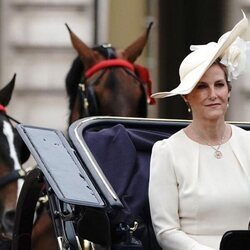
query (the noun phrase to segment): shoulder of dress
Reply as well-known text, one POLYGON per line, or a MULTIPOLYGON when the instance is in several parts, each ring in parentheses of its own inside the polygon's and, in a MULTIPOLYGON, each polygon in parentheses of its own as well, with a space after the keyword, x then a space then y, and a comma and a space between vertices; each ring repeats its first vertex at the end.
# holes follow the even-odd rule
POLYGON ((250 130, 247 130, 235 125, 231 125, 232 131, 238 134, 240 134, 245 136, 249 135, 250 137, 250 130))
POLYGON ((166 148, 171 147, 169 148, 184 147, 182 146, 186 147, 187 144, 193 144, 191 140, 189 140, 182 129, 173 134, 168 138, 158 141, 155 143, 155 147, 159 148, 158 149, 162 148, 166 148))

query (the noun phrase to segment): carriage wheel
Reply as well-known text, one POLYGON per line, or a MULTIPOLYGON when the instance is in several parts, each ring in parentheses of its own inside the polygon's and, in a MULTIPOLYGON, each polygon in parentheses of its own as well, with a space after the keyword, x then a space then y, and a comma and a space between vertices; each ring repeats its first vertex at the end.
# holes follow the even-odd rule
MULTIPOLYGON (((14 229, 13 233, 12 250, 24 250, 45 249, 76 250, 82 250, 81 244, 78 240, 78 237, 76 237, 73 225, 70 220, 62 222, 59 217, 54 214, 49 217, 45 213, 40 215, 46 217, 43 217, 51 220, 46 222, 50 225, 52 230, 54 230, 53 241, 51 241, 41 235, 39 240, 43 245, 42 247, 39 242, 37 247, 33 249, 34 232, 38 223, 39 219, 34 220, 35 215, 37 211, 37 203, 40 197, 45 185, 42 172, 37 168, 35 168, 28 174, 23 185, 18 201, 16 211, 16 215, 14 229), (65 243, 68 239, 70 237, 69 244, 65 244, 65 243), (65 233, 63 235, 62 231, 65 233)), ((60 201, 51 193, 49 196, 50 202, 49 200, 50 210, 53 211, 57 211, 56 206, 60 201)))

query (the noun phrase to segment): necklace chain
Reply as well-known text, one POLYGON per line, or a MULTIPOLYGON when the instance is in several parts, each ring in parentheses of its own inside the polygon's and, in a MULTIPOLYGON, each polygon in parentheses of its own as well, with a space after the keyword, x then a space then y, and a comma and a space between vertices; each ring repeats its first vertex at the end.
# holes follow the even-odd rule
POLYGON ((194 134, 198 136, 198 138, 205 142, 206 144, 207 145, 212 148, 215 152, 214 153, 214 157, 218 159, 221 159, 223 155, 221 151, 220 150, 222 144, 225 138, 226 130, 227 126, 225 124, 225 128, 222 137, 221 135, 221 139, 218 146, 216 147, 212 145, 206 140, 202 137, 200 135, 196 134, 191 125, 190 127, 191 129, 194 134))

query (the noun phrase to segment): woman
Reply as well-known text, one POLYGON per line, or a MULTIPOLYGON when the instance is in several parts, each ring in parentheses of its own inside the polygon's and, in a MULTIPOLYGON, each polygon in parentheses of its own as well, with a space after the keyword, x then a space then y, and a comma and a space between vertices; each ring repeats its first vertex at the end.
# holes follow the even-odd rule
POLYGON ((180 76, 181 82, 178 87, 169 92, 160 92, 153 95, 157 99, 180 94, 192 112, 193 119, 189 125, 167 139, 155 143, 152 151, 149 186, 149 199, 153 226, 159 243, 164 250, 218 250, 222 236, 226 231, 236 229, 247 229, 250 217, 250 133, 233 125, 226 124, 225 117, 231 92, 230 79, 236 79, 243 69, 246 62, 247 43, 240 38, 248 28, 248 22, 243 12, 244 17, 233 29, 222 36, 217 43, 210 43, 200 46, 191 46, 192 52, 184 59, 180 67, 180 76))

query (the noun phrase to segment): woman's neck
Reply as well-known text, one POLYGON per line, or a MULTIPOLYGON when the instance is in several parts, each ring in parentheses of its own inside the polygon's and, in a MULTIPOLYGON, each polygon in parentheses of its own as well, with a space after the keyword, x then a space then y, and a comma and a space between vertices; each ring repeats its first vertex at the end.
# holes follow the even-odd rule
POLYGON ((224 120, 218 121, 205 121, 205 122, 193 120, 191 124, 187 127, 185 131, 188 136, 195 141, 202 144, 206 144, 217 145, 226 141, 227 141, 230 136, 228 135, 230 134, 226 124, 224 120))

